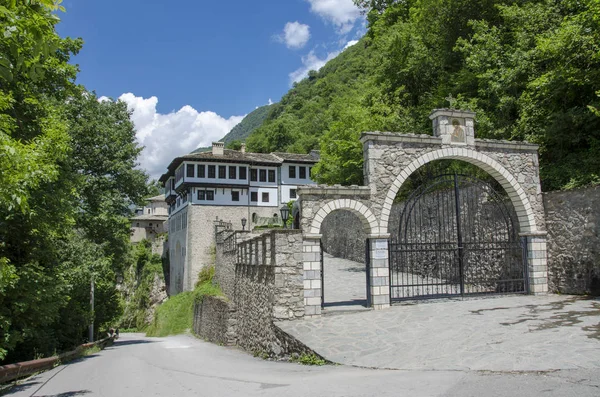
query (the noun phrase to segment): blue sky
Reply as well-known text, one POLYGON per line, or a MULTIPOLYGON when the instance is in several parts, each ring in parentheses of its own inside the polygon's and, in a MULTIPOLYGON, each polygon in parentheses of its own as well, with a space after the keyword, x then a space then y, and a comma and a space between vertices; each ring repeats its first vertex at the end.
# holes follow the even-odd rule
POLYGON ((139 141, 146 147, 140 161, 152 176, 160 175, 172 158, 221 138, 247 113, 271 100, 275 102, 289 89, 293 81, 300 79, 311 69, 317 69, 364 33, 364 20, 350 0, 233 0, 228 2, 131 0, 114 1, 64 0, 67 12, 60 15, 62 20, 57 28, 60 36, 83 37, 85 47, 73 61, 80 65, 79 83, 103 96, 126 101, 133 115, 139 141))

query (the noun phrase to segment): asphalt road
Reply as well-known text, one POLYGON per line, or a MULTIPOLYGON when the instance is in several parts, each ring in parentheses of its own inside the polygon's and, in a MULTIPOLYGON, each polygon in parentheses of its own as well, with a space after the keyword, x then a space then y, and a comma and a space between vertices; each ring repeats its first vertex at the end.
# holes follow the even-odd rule
POLYGON ((25 380, 5 393, 11 396, 65 397, 78 396, 145 396, 337 396, 535 396, 600 396, 600 370, 579 369, 549 372, 532 372, 518 373, 504 372, 397 370, 377 370, 345 366, 303 366, 298 364, 264 361, 235 349, 217 346, 187 335, 164 338, 146 338, 139 334, 123 334, 115 345, 95 354, 25 380))

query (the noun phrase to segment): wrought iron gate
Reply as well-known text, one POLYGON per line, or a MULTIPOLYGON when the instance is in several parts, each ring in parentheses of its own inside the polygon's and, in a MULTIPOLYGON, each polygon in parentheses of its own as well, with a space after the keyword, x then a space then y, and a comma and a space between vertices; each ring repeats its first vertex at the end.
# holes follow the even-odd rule
POLYGON ((489 184, 472 176, 452 174, 435 177, 415 190, 404 203, 400 219, 398 236, 390 240, 390 292, 392 301, 483 294, 524 293, 528 291, 526 250, 517 233, 516 217, 510 200, 489 184))

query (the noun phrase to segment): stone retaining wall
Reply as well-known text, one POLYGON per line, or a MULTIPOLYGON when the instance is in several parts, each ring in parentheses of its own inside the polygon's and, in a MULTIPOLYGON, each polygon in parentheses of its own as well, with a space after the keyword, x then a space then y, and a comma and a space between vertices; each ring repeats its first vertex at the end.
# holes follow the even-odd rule
POLYGON ((236 344, 246 350, 262 356, 279 357, 304 352, 310 352, 310 350, 275 326, 273 322, 300 319, 304 317, 303 247, 302 234, 297 230, 279 230, 267 232, 259 235, 228 230, 223 230, 217 234, 217 246, 215 278, 228 299, 208 298, 195 307, 194 332, 210 341, 223 344, 236 344))
POLYGON ((595 188, 581 189, 570 191, 545 193, 544 198, 548 236, 548 262, 549 284, 550 291, 568 294, 589 294, 600 295, 600 186, 595 188))
POLYGON ((219 297, 205 296, 201 303, 196 303, 194 307, 194 314, 193 327, 194 333, 200 336, 210 342, 225 345, 236 345, 236 313, 235 306, 225 298, 219 297))

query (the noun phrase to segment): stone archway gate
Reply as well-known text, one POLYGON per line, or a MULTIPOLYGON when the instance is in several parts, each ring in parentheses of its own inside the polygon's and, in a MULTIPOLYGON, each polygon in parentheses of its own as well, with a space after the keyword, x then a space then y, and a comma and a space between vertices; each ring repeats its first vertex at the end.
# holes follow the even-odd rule
POLYGON ((465 161, 481 168, 493 177, 506 191, 514 207, 519 223, 519 234, 526 242, 529 283, 529 292, 535 294, 547 293, 546 237, 542 197, 539 176, 538 146, 529 143, 479 139, 475 139, 474 122, 475 112, 447 109, 433 110, 430 117, 433 122, 433 136, 425 135, 366 132, 361 135, 364 157, 364 179, 367 186, 316 186, 299 188, 300 225, 303 231, 303 251, 305 310, 307 316, 321 314, 321 297, 320 250, 321 224, 328 214, 339 209, 353 211, 361 220, 370 240, 370 302, 375 309, 387 308, 390 304, 390 279, 388 258, 389 220, 393 202, 399 190, 412 173, 422 166, 435 160, 450 159, 465 161))

